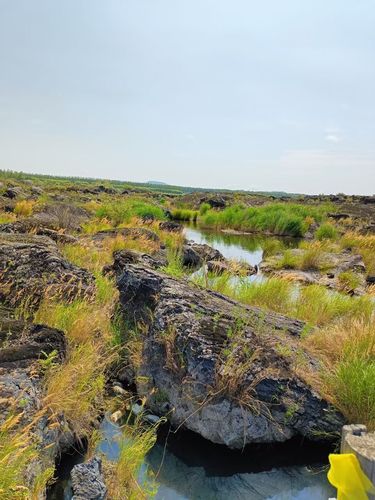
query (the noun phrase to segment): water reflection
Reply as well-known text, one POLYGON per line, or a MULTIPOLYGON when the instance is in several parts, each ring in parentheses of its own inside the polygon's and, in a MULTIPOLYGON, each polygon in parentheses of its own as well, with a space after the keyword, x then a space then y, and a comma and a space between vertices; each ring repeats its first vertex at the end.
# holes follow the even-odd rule
POLYGON ((227 258, 245 261, 252 265, 259 265, 263 257, 263 248, 265 247, 266 241, 271 239, 280 240, 286 247, 297 247, 299 240, 291 238, 278 238, 274 237, 250 234, 234 234, 213 229, 202 228, 196 225, 185 225, 184 232, 186 238, 200 244, 207 244, 217 249, 227 258))
MULTIPOLYGON (((304 466, 292 467, 282 467, 263 472, 251 473, 245 472, 230 474, 215 474, 214 470, 210 469, 210 464, 202 465, 192 465, 190 460, 185 461, 182 457, 194 454, 198 457, 200 450, 192 439, 192 447, 187 440, 180 443, 184 448, 178 454, 171 451, 168 446, 159 443, 155 445, 148 455, 140 473, 140 482, 148 470, 152 472, 159 485, 155 500, 245 500, 326 500, 335 493, 328 484, 325 471, 313 472, 304 466)), ((102 430, 104 438, 100 445, 100 451, 107 455, 111 460, 116 460, 119 452, 118 440, 121 434, 120 428, 104 419, 102 430)), ((233 471, 233 464, 227 462, 228 454, 223 453, 222 459, 221 470, 233 471)), ((202 463, 208 458, 203 451, 204 456, 193 461, 202 463)), ((243 463, 241 469, 246 468, 243 463)))

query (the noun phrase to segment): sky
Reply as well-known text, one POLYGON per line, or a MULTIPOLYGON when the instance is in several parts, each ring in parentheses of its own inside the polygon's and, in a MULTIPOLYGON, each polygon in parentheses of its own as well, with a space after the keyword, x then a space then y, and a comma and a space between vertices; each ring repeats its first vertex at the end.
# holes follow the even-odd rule
POLYGON ((111 0, 0 0, 0 168, 29 172, 141 181, 156 180, 176 185, 255 190, 271 190, 306 193, 375 193, 375 2, 370 0, 111 0))

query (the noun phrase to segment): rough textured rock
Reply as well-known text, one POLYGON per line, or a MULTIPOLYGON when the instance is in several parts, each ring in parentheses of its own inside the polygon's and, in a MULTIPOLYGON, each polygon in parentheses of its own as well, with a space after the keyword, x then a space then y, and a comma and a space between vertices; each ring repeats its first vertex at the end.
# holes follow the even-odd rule
POLYGON ((47 293, 49 297, 58 296, 68 300, 93 294, 95 290, 94 278, 89 272, 78 267, 65 260, 59 252, 55 243, 50 239, 43 236, 0 233, 0 299, 10 305, 15 306, 22 305, 26 299, 29 308, 37 307, 47 293))
POLYGON ((133 227, 131 228, 120 228, 100 231, 91 237, 95 241, 101 241, 107 238, 112 237, 123 236, 124 238, 135 239, 139 239, 143 238, 152 241, 159 242, 160 240, 157 234, 151 230, 146 228, 133 227))
POLYGON ((102 463, 100 457, 94 457, 88 462, 80 464, 74 466, 71 473, 73 494, 72 500, 105 500, 107 497, 107 489, 104 482, 102 471, 102 463))
POLYGON ((0 224, 0 232, 12 234, 34 234, 42 236, 46 236, 50 238, 57 243, 68 244, 76 243, 78 239, 72 236, 49 228, 40 223, 38 219, 29 218, 5 224, 0 224))
MULTIPOLYGON (((277 277, 283 277, 304 284, 319 284, 328 288, 347 292, 353 295, 361 295, 364 293, 366 284, 365 269, 365 265, 361 256, 347 251, 339 253, 322 253, 321 265, 321 269, 302 270, 296 269, 279 269, 278 264, 283 255, 277 255, 268 257, 261 263, 259 267, 262 272, 266 274, 271 274, 277 277), (343 290, 343 286, 340 280, 340 274, 348 271, 351 271, 355 273, 358 279, 357 286, 353 289, 343 290)), ((294 256, 298 257, 302 256, 305 250, 299 249, 293 249, 288 251, 294 256)))
POLYGON ((321 438, 339 430, 343 422, 342 417, 306 383, 300 374, 317 368, 315 360, 301 350, 299 336, 304 326, 302 322, 252 307, 247 307, 214 292, 199 289, 184 281, 179 281, 140 265, 129 264, 118 280, 121 303, 129 321, 144 322, 145 336, 141 360, 135 381, 140 396, 149 395, 153 389, 156 395, 149 400, 150 409, 157 414, 167 413, 173 426, 183 426, 198 433, 208 440, 235 448, 241 448, 248 443, 265 443, 281 441, 300 435, 313 439, 321 438))
POLYGON ((180 223, 172 221, 163 221, 159 223, 159 228, 162 230, 170 232, 178 232, 178 233, 183 231, 183 227, 180 223))
POLYGON ((73 204, 61 203, 53 203, 55 204, 46 205, 33 213, 33 218, 43 225, 52 229, 66 229, 78 231, 81 229, 81 224, 89 219, 90 214, 84 209, 73 204))
POLYGON ((183 247, 182 251, 182 255, 183 265, 187 267, 196 268, 202 266, 204 262, 213 261, 225 261, 224 256, 217 250, 213 248, 206 244, 199 244, 192 241, 188 241, 183 247))
POLYGON ((216 274, 220 275, 226 272, 229 272, 236 275, 245 276, 250 276, 257 273, 256 268, 246 263, 241 262, 235 263, 230 262, 232 261, 220 261, 214 260, 207 262, 207 270, 216 274))
POLYGON ((9 186, 5 191, 3 195, 6 198, 13 199, 23 194, 22 189, 18 187, 9 186))
MULTIPOLYGON (((37 436, 36 441, 40 447, 42 459, 53 465, 56 457, 64 442, 69 446, 71 437, 65 436, 63 430, 65 426, 50 426, 47 415, 41 413, 41 402, 43 395, 43 373, 38 361, 54 352, 54 362, 62 361, 66 352, 66 342, 63 332, 43 325, 36 325, 13 317, 11 311, 1 306, 0 311, 0 421, 4 421, 11 414, 22 415, 18 425, 23 426, 28 425, 34 421, 33 433, 37 436)), ((28 477, 32 478, 39 470, 39 462, 32 461, 28 477)))
POLYGON ((128 264, 143 264, 154 269, 157 269, 161 267, 166 266, 168 262, 165 252, 161 251, 151 256, 147 254, 132 250, 121 250, 113 252, 113 264, 104 267, 103 272, 107 274, 108 273, 112 273, 119 277, 128 264))

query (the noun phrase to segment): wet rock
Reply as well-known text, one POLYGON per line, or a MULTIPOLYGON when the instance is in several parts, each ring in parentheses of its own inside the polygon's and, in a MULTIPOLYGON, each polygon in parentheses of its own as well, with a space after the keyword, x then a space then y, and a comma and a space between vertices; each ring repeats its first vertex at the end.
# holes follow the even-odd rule
POLYGON ((183 226, 177 222, 171 221, 164 221, 159 223, 159 228, 162 230, 170 232, 174 232, 179 233, 183 231, 183 226))
POLYGON ((29 311, 37 308, 44 297, 62 297, 66 300, 91 296, 95 291, 95 280, 91 273, 72 264, 61 256, 55 243, 45 236, 0 233, 0 299, 9 305, 18 306, 27 303, 29 311))
POLYGON ((94 457, 88 462, 80 464, 74 466, 71 473, 73 494, 72 500, 105 500, 107 497, 107 489, 105 485, 102 470, 102 463, 100 457, 94 457))
POLYGON ((162 415, 166 403, 171 410, 168 416, 174 426, 183 426, 213 442, 240 449, 247 443, 267 443, 287 440, 295 436, 304 436, 314 439, 327 437, 340 429, 343 420, 339 413, 305 381, 300 373, 317 370, 317 362, 308 353, 303 353, 299 338, 304 326, 302 322, 252 307, 247 307, 217 293, 191 286, 188 282, 176 280, 142 265, 129 264, 118 280, 121 304, 129 321, 144 322, 145 336, 140 366, 134 367, 136 374, 135 381, 140 396, 149 396, 152 391, 157 396, 149 398, 149 407, 154 414, 162 415), (298 352, 298 366, 307 365, 297 373, 295 369, 295 356, 298 352))
POLYGON ((187 267, 194 268, 201 267, 204 262, 213 261, 225 261, 224 256, 217 250, 213 248, 206 244, 200 244, 190 241, 183 246, 182 251, 182 257, 183 265, 187 267))
POLYGON ((54 241, 58 243, 65 244, 70 244, 75 243, 79 240, 72 236, 49 228, 40 223, 37 219, 29 218, 5 224, 0 224, 0 233, 19 234, 34 234, 42 236, 46 236, 50 238, 54 241))

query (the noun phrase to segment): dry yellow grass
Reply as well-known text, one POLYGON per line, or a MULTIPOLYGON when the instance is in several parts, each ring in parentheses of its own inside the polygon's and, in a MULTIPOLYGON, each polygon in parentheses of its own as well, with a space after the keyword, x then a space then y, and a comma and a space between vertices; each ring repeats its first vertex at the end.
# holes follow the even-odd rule
POLYGON ((319 331, 314 332, 305 339, 305 346, 321 360, 321 370, 319 376, 314 375, 314 379, 310 379, 307 370, 304 375, 310 383, 319 389, 322 394, 339 408, 350 422, 360 422, 366 424, 370 430, 375 430, 375 320, 373 317, 367 321, 354 320, 337 323, 319 331))
POLYGON ((22 200, 18 202, 17 202, 14 209, 14 213, 18 216, 29 217, 33 212, 33 210, 36 204, 36 202, 32 200, 22 200))

